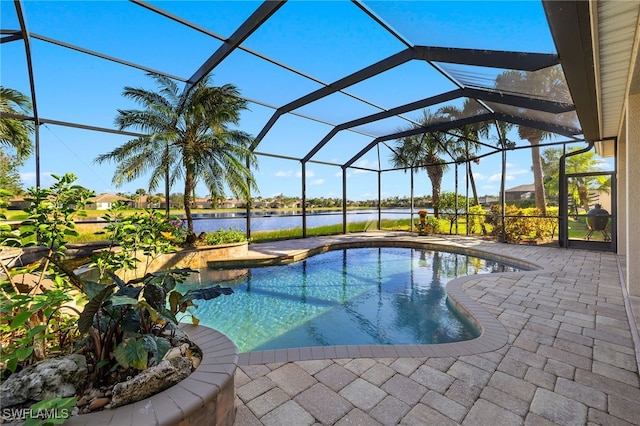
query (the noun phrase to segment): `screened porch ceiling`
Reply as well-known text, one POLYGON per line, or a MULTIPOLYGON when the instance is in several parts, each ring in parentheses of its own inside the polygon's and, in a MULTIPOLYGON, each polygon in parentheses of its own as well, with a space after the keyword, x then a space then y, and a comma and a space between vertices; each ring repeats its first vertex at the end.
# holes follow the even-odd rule
MULTIPOLYGON (((259 154, 294 160, 379 171, 391 168, 385 162, 365 165, 357 161, 373 149, 393 151, 393 141, 405 135, 450 130, 465 124, 498 121, 544 130, 567 142, 583 140, 583 132, 546 19, 544 6, 535 2, 438 2, 424 1, 392 2, 370 1, 158 2, 111 2, 1 2, 2 44, 2 85, 31 95, 34 107, 33 118, 37 123, 132 136, 132 132, 119 132, 112 123, 118 109, 133 108, 121 95, 124 86, 153 88, 146 72, 163 74, 183 83, 186 90, 210 73, 214 85, 235 84, 249 103, 240 127, 256 136, 252 149, 259 154), (459 114, 422 123, 423 110, 437 111, 457 107, 459 114), (545 24, 539 27, 528 20, 535 13, 545 24), (553 89, 541 82, 553 74, 553 89), (518 71, 518 79, 499 78, 518 71), (506 16, 518 25, 503 25, 506 16)), ((495 137, 481 145, 478 155, 488 155, 504 148, 495 137)), ((122 138, 114 140, 114 147, 123 142, 122 138)))

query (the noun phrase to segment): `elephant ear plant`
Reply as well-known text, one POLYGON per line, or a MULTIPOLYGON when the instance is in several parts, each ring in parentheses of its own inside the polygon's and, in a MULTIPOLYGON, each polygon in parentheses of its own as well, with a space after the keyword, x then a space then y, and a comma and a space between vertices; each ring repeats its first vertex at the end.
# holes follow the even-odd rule
POLYGON ((113 283, 107 285, 91 282, 86 282, 85 291, 89 299, 78 319, 78 328, 81 333, 88 333, 91 339, 97 375, 104 374, 105 368, 115 366, 114 359, 122 367, 143 370, 160 362, 172 345, 176 343, 177 315, 182 312, 191 315, 193 323, 197 325, 198 321, 188 310, 196 299, 208 300, 234 292, 229 288, 223 288, 218 285, 209 288, 189 290, 183 294, 176 290, 176 284, 184 281, 189 274, 197 271, 189 269, 182 269, 153 273, 147 273, 144 277, 131 280, 126 283, 113 273, 109 274, 113 283))

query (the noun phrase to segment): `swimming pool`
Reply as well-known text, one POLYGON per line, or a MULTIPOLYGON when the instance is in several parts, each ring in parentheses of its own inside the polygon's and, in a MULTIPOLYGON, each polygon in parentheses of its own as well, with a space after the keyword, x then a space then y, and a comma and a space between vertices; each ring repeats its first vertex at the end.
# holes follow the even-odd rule
POLYGON ((481 273, 515 271, 513 267, 498 262, 460 254, 423 249, 377 247, 373 248, 352 248, 326 252, 289 265, 228 271, 202 270, 186 286, 206 286, 216 283, 233 288, 234 294, 207 301, 198 300, 193 311, 202 324, 223 332, 237 345, 240 352, 313 346, 427 344, 462 341, 476 338, 480 334, 470 321, 448 305, 445 288, 446 283, 455 277, 481 273), (221 276, 238 278, 221 280, 221 276))

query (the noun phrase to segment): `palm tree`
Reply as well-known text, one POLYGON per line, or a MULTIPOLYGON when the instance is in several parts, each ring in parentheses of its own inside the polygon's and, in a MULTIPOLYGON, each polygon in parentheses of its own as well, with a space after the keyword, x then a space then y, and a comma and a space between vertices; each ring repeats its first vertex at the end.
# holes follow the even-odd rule
MULTIPOLYGON (((479 162, 473 154, 478 151, 479 147, 478 140, 482 135, 487 136, 489 123, 485 122, 480 122, 462 126, 451 131, 455 134, 459 136, 455 148, 456 156, 461 156, 468 162, 469 182, 471 186, 475 206, 479 204, 479 199, 476 185, 470 161, 479 162)), ((452 120, 456 120, 486 112, 486 110, 476 101, 470 99, 466 99, 463 104, 462 109, 452 105, 443 107, 438 110, 438 113, 452 120)))
MULTIPOLYGON (((590 151, 584 153, 567 157, 565 171, 569 174, 578 174, 581 176, 573 176, 568 183, 568 192, 574 198, 572 204, 575 209, 575 214, 579 213, 577 210, 578 204, 586 211, 590 209, 589 202, 590 193, 594 190, 609 193, 611 185, 611 181, 609 177, 600 175, 587 175, 588 172, 598 172, 602 171, 600 162, 595 156, 595 152, 590 151)), ((563 153, 562 149, 556 148, 552 148, 545 151, 543 155, 543 167, 545 171, 546 185, 549 194, 558 195, 559 183, 559 160, 563 153)), ((568 151, 571 152, 580 148, 573 148, 568 151)))
MULTIPOLYGON (((432 185, 432 203, 434 210, 434 215, 437 219, 440 216, 438 206, 440 197, 442 178, 448 167, 445 160, 441 158, 442 154, 447 152, 452 147, 451 139, 447 138, 445 133, 440 132, 430 132, 405 137, 397 140, 395 148, 392 155, 391 161, 394 167, 399 167, 410 168, 416 173, 423 168, 426 171, 432 185)), ((436 121, 437 115, 425 108, 420 124, 410 127, 410 129, 426 126, 436 121)))
MULTIPOLYGON (((496 77, 496 88, 505 91, 536 96, 544 99, 562 101, 570 101, 570 97, 562 69, 558 65, 535 72, 531 72, 512 70, 506 71, 496 77)), ((532 167, 534 176, 534 183, 536 207, 540 210, 542 215, 546 215, 546 199, 541 158, 539 148, 540 141, 552 137, 551 133, 535 128, 519 125, 518 134, 521 139, 526 140, 531 144, 532 167)))
POLYGON ((32 142, 29 137, 33 130, 33 123, 29 121, 9 117, 4 114, 12 114, 17 115, 26 114, 30 114, 32 110, 31 100, 26 96, 18 91, 0 86, 0 145, 7 145, 14 148, 16 152, 15 159, 20 164, 31 155, 33 148, 32 142))
POLYGON ((126 86, 122 95, 144 106, 143 110, 118 110, 116 125, 121 129, 133 128, 148 134, 129 141, 112 151, 97 157, 96 162, 114 161, 118 163, 112 182, 117 185, 130 181, 150 171, 149 192, 154 191, 164 177, 171 186, 178 179, 184 179, 183 201, 188 227, 193 230, 193 221, 191 213, 192 195, 199 180, 206 185, 209 193, 223 194, 227 186, 237 198, 249 199, 251 191, 257 187, 251 168, 257 168, 256 156, 248 149, 254 139, 248 134, 239 130, 231 129, 229 125, 238 125, 241 111, 246 109, 246 101, 240 98, 238 88, 229 84, 219 87, 209 86, 209 77, 205 78, 189 91, 181 91, 174 81, 164 76, 150 73, 160 90, 156 92, 126 86))
POLYGON ((539 144, 541 140, 550 138, 551 134, 542 130, 524 126, 518 126, 518 134, 520 138, 528 141, 531 145, 532 169, 534 176, 535 200, 537 209, 539 209, 542 215, 546 215, 546 196, 544 184, 544 178, 540 153, 539 144))

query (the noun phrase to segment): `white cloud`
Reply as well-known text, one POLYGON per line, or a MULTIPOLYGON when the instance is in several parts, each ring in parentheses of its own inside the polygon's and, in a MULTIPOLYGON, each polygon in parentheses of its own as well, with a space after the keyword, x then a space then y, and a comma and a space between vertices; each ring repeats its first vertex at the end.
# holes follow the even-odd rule
MULTIPOLYGON (((306 176, 307 178, 316 176, 315 175, 315 171, 314 173, 312 170, 307 170, 306 172, 306 176)), ((296 177, 302 177, 302 173, 303 172, 300 171, 296 172, 296 177)))
POLYGON ((480 181, 488 179, 486 177, 486 176, 480 173, 473 172, 473 176, 476 181, 480 181))
MULTIPOLYGON (((24 187, 28 188, 36 186, 36 172, 25 172, 20 174, 20 177, 23 183, 24 187)), ((40 177, 40 187, 48 187, 52 185, 55 181, 52 176, 51 172, 41 172, 40 177)))
MULTIPOLYGON (((487 179, 488 182, 499 182, 501 179, 501 174, 494 174, 487 179)), ((507 173, 505 177, 505 180, 508 181, 514 180, 516 178, 512 175, 513 174, 507 173)))
MULTIPOLYGON (((522 168, 517 168, 515 164, 507 163, 505 180, 510 181, 514 180, 518 176, 526 175, 531 173, 531 170, 522 168)), ((501 179, 501 173, 497 173, 485 178, 484 176, 480 175, 483 178, 480 178, 475 174, 476 180, 485 180, 488 182, 499 182, 501 179)))
POLYGON ((613 166, 610 161, 609 161, 605 159, 596 159, 594 166, 594 168, 599 169, 606 170, 610 170, 614 167, 613 166))
MULTIPOLYGON (((287 170, 280 170, 275 173, 276 178, 277 177, 292 177, 294 176, 299 178, 303 176, 301 171, 287 170)), ((311 169, 306 171, 306 176, 307 178, 316 176, 315 175, 315 171, 314 173, 311 169)))
POLYGON ((314 185, 322 185, 324 183, 324 179, 317 179, 313 181, 309 184, 314 185))
POLYGON ((526 174, 531 172, 530 170, 524 169, 508 169, 507 172, 508 175, 521 175, 526 174))

